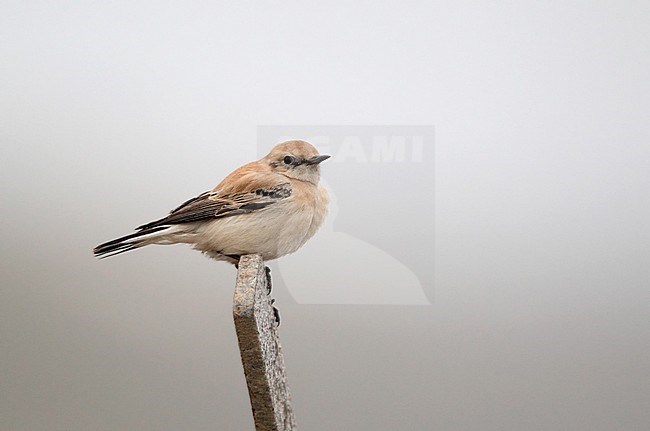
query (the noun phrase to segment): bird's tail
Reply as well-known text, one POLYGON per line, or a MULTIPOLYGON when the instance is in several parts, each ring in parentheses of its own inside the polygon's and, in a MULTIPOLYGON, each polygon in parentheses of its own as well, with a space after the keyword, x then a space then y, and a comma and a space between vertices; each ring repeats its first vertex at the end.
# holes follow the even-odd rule
POLYGON ((171 232, 162 232, 167 231, 172 227, 168 226, 154 226, 156 227, 144 228, 139 231, 107 242, 99 245, 93 249, 93 252, 96 257, 104 258, 129 251, 149 244, 156 243, 158 239, 166 235, 171 232))

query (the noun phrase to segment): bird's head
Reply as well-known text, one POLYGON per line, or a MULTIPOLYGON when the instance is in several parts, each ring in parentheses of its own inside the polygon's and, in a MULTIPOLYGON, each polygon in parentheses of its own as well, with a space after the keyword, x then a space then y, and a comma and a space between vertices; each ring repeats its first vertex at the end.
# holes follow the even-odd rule
POLYGON ((320 177, 320 171, 319 164, 330 157, 329 155, 320 155, 314 146, 305 141, 297 140, 292 140, 276 145, 264 159, 270 166, 273 171, 294 179, 309 182, 314 184, 318 184, 320 177))

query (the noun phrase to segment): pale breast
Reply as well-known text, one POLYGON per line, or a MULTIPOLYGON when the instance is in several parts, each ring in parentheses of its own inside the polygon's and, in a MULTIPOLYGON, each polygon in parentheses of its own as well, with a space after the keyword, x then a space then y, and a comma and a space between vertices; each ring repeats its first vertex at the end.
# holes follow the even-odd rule
POLYGON ((216 253, 234 255, 259 253, 266 261, 294 252, 313 236, 322 223, 327 212, 328 197, 324 188, 297 181, 293 185, 292 195, 278 203, 252 213, 218 219, 198 226, 195 238, 195 248, 212 254, 216 253))

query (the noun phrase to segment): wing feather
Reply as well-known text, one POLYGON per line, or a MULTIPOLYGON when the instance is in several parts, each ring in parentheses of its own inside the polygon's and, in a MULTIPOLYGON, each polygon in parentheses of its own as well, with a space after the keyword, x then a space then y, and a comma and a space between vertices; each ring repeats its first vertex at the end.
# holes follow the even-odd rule
POLYGON ((209 219, 215 219, 258 211, 289 197, 292 192, 291 184, 287 181, 268 187, 248 187, 248 190, 232 193, 222 193, 217 189, 213 191, 203 193, 185 202, 171 212, 167 217, 139 226, 138 230, 150 229, 155 227, 194 222, 209 219))

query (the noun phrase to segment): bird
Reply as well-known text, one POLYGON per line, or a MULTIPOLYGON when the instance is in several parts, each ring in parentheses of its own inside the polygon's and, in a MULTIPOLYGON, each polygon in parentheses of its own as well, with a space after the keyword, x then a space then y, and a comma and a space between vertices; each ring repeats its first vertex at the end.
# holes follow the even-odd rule
POLYGON ((320 154, 314 146, 304 140, 292 140, 277 144, 265 157, 241 166, 225 177, 216 187, 184 202, 164 217, 137 227, 134 233, 100 244, 92 250, 96 257, 105 258, 154 244, 191 244, 193 248, 218 261, 225 261, 237 265, 241 256, 248 254, 260 254, 265 261, 276 259, 296 251, 317 232, 326 217, 329 200, 327 190, 320 182, 320 164, 331 156, 320 154))

